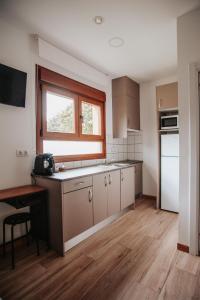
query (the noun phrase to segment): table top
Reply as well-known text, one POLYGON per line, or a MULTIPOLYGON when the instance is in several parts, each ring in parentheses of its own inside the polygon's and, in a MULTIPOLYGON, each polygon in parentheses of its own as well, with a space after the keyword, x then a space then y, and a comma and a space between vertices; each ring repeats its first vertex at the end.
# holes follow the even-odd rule
POLYGON ((1 190, 0 191, 0 201, 4 201, 10 199, 23 196, 27 196, 32 194, 46 191, 47 190, 43 187, 36 185, 26 185, 24 186, 20 186, 18 187, 1 190))

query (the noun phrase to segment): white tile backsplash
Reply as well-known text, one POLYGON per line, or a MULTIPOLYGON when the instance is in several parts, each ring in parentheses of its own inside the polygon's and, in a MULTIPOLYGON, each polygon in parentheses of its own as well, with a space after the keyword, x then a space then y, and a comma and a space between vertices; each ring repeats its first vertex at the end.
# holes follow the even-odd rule
POLYGON ((134 138, 135 142, 135 144, 142 144, 142 135, 140 134, 136 134, 134 138))
POLYGON ((134 158, 136 160, 142 160, 143 158, 142 153, 135 153, 134 158))
POLYGON ((142 133, 140 132, 130 132, 128 133, 127 144, 128 144, 127 149, 127 158, 131 160, 142 160, 142 151, 143 153, 142 144, 142 133))
POLYGON ((74 161, 74 168, 78 168, 82 166, 82 162, 80 161, 74 161))
POLYGON ((135 158, 135 153, 131 153, 133 152, 127 154, 128 161, 129 160, 134 160, 135 158))
POLYGON ((138 153, 142 153, 142 144, 135 144, 134 147, 134 148, 135 151, 133 152, 138 153))
MULTIPOLYGON (((64 163, 64 166, 69 169, 74 168, 89 166, 97 164, 102 164, 106 162, 106 160, 110 162, 113 161, 121 161, 129 159, 132 160, 136 159, 137 160, 142 160, 142 133, 140 132, 128 132, 128 137, 126 138, 114 138, 110 135, 106 135, 106 153, 107 151, 106 159, 90 160, 80 161, 68 162, 64 163)), ((63 166, 63 163, 58 163, 60 164, 56 164, 56 166, 63 166)))
POLYGON ((133 152, 134 152, 134 144, 130 145, 129 143, 128 148, 128 153, 133 152))
POLYGON ((111 136, 107 136, 107 160, 109 161, 113 161, 126 160, 127 158, 127 139, 125 138, 112 138, 111 136))

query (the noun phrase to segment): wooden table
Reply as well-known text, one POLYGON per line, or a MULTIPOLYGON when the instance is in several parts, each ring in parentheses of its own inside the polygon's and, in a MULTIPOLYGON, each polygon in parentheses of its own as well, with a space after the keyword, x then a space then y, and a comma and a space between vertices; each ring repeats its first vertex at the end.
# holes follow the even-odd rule
POLYGON ((0 190, 0 203, 3 202, 8 204, 18 209, 25 207, 30 207, 31 223, 31 233, 36 236, 40 239, 44 240, 48 243, 49 242, 48 225, 48 190, 43 187, 36 185, 28 185, 24 186, 0 190))

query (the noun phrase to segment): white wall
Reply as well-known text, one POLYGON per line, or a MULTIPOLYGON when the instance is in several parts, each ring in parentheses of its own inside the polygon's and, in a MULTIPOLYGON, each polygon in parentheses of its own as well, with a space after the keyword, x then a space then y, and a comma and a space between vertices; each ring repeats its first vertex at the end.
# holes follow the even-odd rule
POLYGON ((190 141, 189 128, 189 122, 190 120, 189 115, 190 105, 189 100, 190 96, 189 85, 189 63, 200 63, 200 10, 195 10, 178 18, 177 26, 178 58, 178 72, 179 94, 180 128, 180 184, 179 188, 180 198, 180 215, 179 238, 179 242, 186 245, 190 244, 189 228, 190 222, 190 216, 189 181, 189 145, 190 141))
MULTIPOLYGON (((35 119, 35 64, 39 64, 46 67, 72 78, 90 85, 105 91, 107 98, 106 106, 107 116, 106 123, 107 134, 112 134, 112 114, 111 91, 111 81, 109 77, 93 68, 75 59, 69 55, 65 55, 62 51, 54 54, 55 49, 50 46, 48 54, 48 45, 43 52, 43 56, 50 54, 54 56, 54 64, 43 58, 39 57, 38 46, 38 41, 29 35, 24 31, 20 30, 0 19, 0 35, 1 39, 0 46, 0 62, 28 73, 26 100, 26 108, 17 108, 0 104, 0 189, 29 184, 31 181, 30 175, 36 150, 35 119), (24 158, 16 158, 16 149, 21 149, 28 150, 29 156, 24 158), (61 55, 65 62, 65 69, 59 65, 59 58, 61 55), (58 66, 56 63, 56 56, 57 54, 58 66), (84 71, 86 75, 84 76, 84 71)), ((2 203, 0 209, 0 219, 13 212, 12 208, 5 207, 2 203)))
MULTIPOLYGON (((105 91, 107 95, 107 101, 106 105, 107 115, 107 133, 112 134, 112 116, 111 93, 111 82, 109 77, 88 66, 81 62, 79 65, 77 59, 75 64, 75 59, 67 54, 65 57, 65 64, 69 69, 65 69, 49 62, 38 55, 38 42, 32 37, 25 32, 17 29, 11 25, 6 23, 0 19, 0 34, 1 38, 0 49, 0 62, 24 71, 28 73, 26 101, 26 108, 17 108, 0 104, 0 139, 1 143, 0 154, 0 189, 30 183, 30 173, 32 166, 33 158, 35 154, 35 68, 35 64, 39 64, 65 75, 105 91), (28 158, 16 158, 16 149, 27 149, 29 153, 28 158), (87 74, 84 79, 82 69, 87 70, 87 74)), ((56 53, 58 58, 61 53, 56 53)), ((48 48, 46 45, 46 52, 48 52, 48 48)), ((51 52, 52 54, 52 48, 49 48, 51 52)))
POLYGON ((157 81, 142 83, 140 86, 140 109, 141 127, 143 139, 143 194, 147 195, 157 196, 158 176, 158 139, 157 126, 156 103, 156 86, 173 82, 177 81, 177 77, 174 75, 157 81))

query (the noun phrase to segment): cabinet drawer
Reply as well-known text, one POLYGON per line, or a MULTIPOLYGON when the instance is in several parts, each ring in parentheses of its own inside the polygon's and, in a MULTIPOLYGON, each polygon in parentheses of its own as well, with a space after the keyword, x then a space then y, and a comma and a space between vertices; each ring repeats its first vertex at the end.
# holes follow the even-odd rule
POLYGON ((66 193, 72 191, 78 190, 86 187, 92 186, 92 176, 87 176, 89 177, 84 177, 71 180, 63 182, 63 192, 66 193))

